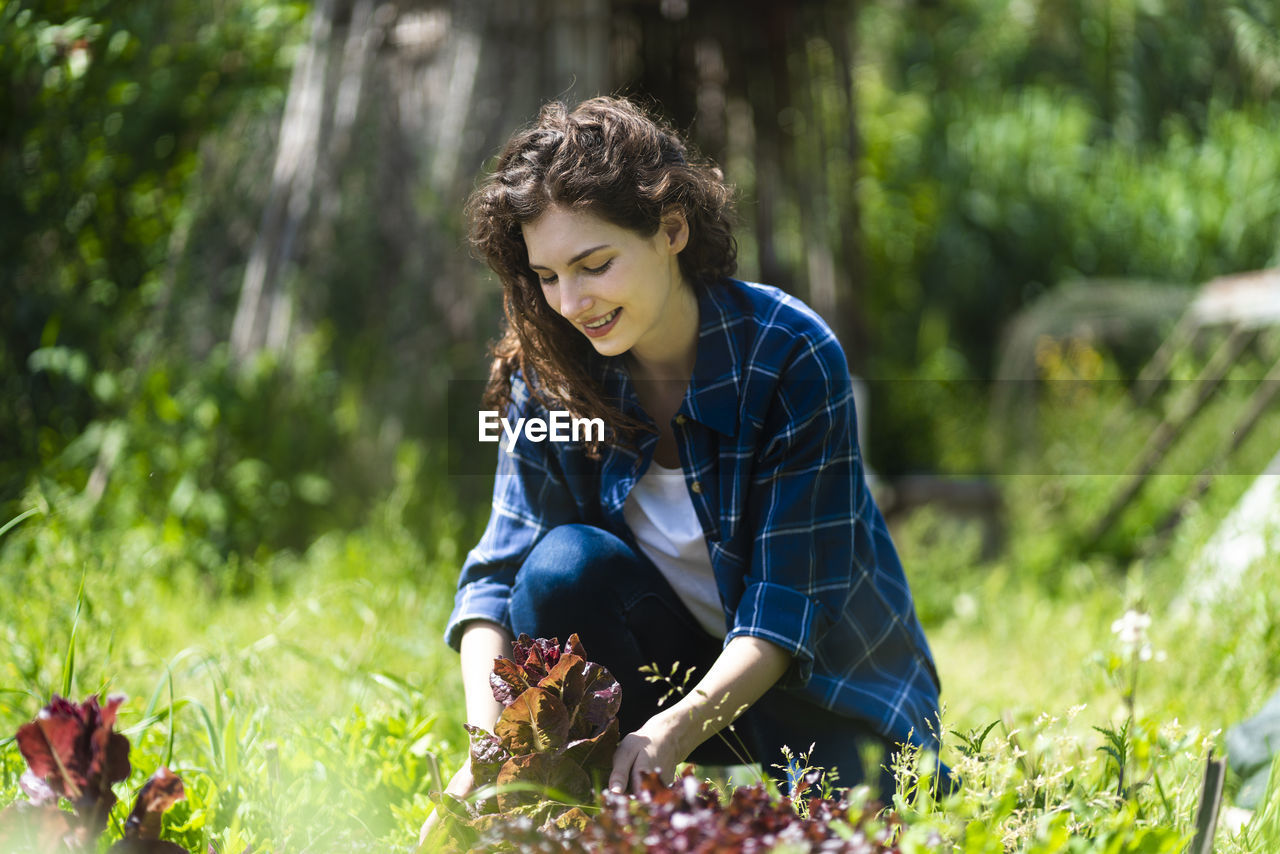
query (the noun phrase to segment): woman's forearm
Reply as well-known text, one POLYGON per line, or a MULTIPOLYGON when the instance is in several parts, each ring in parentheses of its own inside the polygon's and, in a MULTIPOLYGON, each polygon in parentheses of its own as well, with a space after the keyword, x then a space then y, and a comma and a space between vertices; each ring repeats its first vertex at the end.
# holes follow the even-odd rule
POLYGON ((738 716, 776 684, 786 671, 792 659, 788 652, 770 642, 754 637, 740 636, 732 639, 695 687, 662 715, 668 717, 676 731, 681 755, 686 757, 698 746, 735 720, 738 716))
MULTIPOLYGON (((511 651, 511 635, 504 627, 492 621, 476 619, 465 624, 460 643, 460 655, 468 723, 491 732, 503 708, 493 697, 488 678, 493 666, 494 659, 511 651)), ((445 791, 456 797, 463 797, 474 787, 474 781, 468 750, 467 758, 445 787, 445 791)), ((417 851, 422 851, 425 843, 440 823, 443 810, 437 809, 427 816, 420 831, 417 851)))
POLYGON ((467 623, 464 629, 460 646, 460 656, 465 695, 467 722, 491 732, 502 710, 502 706, 494 699, 489 679, 496 658, 510 655, 512 636, 503 626, 487 620, 474 620, 467 623))

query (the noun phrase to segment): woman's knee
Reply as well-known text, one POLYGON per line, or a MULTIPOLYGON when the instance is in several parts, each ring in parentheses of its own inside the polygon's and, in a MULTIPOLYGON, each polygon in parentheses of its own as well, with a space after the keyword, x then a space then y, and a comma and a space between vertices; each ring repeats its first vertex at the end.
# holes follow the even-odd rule
POLYGON ((519 598, 522 606, 540 612, 550 608, 560 610, 574 602, 600 603, 600 597, 609 592, 609 581, 626 561, 635 559, 629 547, 613 534, 596 527, 580 524, 570 524, 556 527, 547 533, 532 550, 517 574, 512 596, 519 598))

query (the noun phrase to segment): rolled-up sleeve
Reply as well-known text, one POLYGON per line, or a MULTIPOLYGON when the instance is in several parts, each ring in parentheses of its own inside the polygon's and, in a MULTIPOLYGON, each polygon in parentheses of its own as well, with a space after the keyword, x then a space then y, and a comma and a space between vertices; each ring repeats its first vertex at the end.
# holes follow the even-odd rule
POLYGON ((855 559, 854 543, 860 519, 859 510, 865 488, 857 452, 852 387, 843 353, 833 337, 798 340, 780 374, 777 393, 763 428, 768 438, 753 475, 747 509, 753 544, 744 590, 726 640, 739 635, 759 637, 780 646, 794 656, 793 664, 780 685, 793 688, 805 687, 813 672, 816 650, 824 634, 842 614, 858 573, 867 571, 855 559))
MULTIPOLYGON (((455 650, 459 649, 464 626, 467 621, 477 619, 493 621, 510 629, 509 599, 517 572, 529 553, 546 532, 557 526, 578 521, 576 508, 565 485, 565 479, 549 442, 533 443, 522 434, 509 452, 506 436, 498 444, 498 460, 490 518, 479 542, 468 554, 460 574, 453 610, 446 625, 444 640, 455 650)), ((518 376, 513 381, 512 402, 506 417, 514 424, 518 417, 547 417, 544 409, 533 400, 522 380, 518 376)))

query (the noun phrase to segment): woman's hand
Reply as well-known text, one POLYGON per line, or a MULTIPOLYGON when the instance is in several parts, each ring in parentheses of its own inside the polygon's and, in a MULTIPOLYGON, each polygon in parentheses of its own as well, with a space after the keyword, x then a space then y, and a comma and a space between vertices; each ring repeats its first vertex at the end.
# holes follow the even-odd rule
MULTIPOLYGON (((504 627, 489 620, 475 619, 465 624, 460 644, 460 657, 468 723, 492 732, 503 707, 493 697, 489 682, 489 676, 495 659, 510 651, 511 633, 504 627)), ((460 798, 464 797, 476 786, 468 758, 447 784, 443 792, 460 798)), ((438 806, 427 818, 420 831, 419 850, 426 839, 442 820, 441 810, 438 806)))
POLYGON ((686 738, 678 716, 667 710, 652 717, 636 731, 625 736, 616 751, 608 784, 611 790, 619 792, 629 789, 634 792, 639 791, 640 773, 647 771, 656 772, 666 780, 673 778, 676 766, 688 756, 692 748, 685 746, 686 738))
POLYGON ((624 737, 615 754, 609 786, 616 791, 639 790, 640 772, 655 771, 668 780, 674 777, 675 766, 684 760, 705 740, 727 726, 777 682, 790 664, 790 654, 768 641, 748 636, 739 636, 730 640, 707 673, 692 690, 673 706, 655 715, 636 731, 624 737))
MULTIPOLYGON (((468 759, 452 778, 446 786, 444 792, 459 798, 465 797, 474 786, 474 780, 470 766, 469 756, 468 759)), ((418 844, 419 850, 431 833, 441 822, 441 807, 437 807, 426 819, 420 831, 418 844)))

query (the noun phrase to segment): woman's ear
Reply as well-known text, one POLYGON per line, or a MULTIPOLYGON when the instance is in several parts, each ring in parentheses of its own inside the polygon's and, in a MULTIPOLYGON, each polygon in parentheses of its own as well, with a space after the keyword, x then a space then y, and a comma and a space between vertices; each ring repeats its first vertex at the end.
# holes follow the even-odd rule
POLYGON ((687 245, 689 238, 689 227, 685 214, 681 209, 673 207, 664 212, 660 221, 660 231, 664 239, 664 246, 674 255, 682 251, 687 245))

